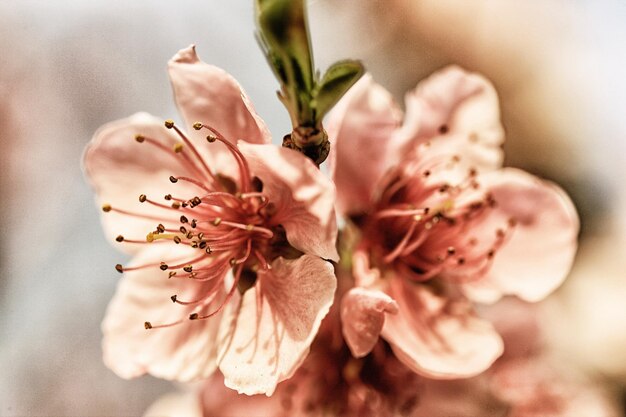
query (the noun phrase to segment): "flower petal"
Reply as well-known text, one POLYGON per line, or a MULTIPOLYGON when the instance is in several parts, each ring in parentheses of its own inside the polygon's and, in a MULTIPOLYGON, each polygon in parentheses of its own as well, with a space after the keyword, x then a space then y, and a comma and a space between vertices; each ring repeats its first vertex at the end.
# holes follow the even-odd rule
POLYGON ((261 393, 271 395, 279 382, 288 378, 295 372, 308 353, 310 345, 318 330, 322 320, 326 316, 333 301, 336 283, 332 265, 318 257, 304 255, 295 260, 276 259, 272 264, 272 270, 258 272, 257 284, 244 293, 240 306, 229 309, 228 313, 233 320, 225 320, 224 325, 220 331, 220 341, 219 366, 225 377, 225 385, 242 393, 250 395, 261 393))
POLYGON ((238 145, 248 162, 252 173, 263 181, 263 193, 267 195, 271 203, 275 205, 276 213, 271 221, 276 225, 280 224, 285 228, 287 239, 292 246, 301 251, 335 261, 339 259, 335 244, 337 235, 336 215, 334 210, 335 188, 331 181, 305 156, 292 150, 271 145, 253 145, 240 141, 238 145))
POLYGON ((382 335, 390 344, 397 357, 406 365, 416 372, 429 377, 447 379, 473 376, 487 369, 503 353, 503 342, 490 324, 474 315, 467 300, 437 295, 432 288, 421 284, 413 284, 392 276, 390 282, 390 296, 398 302, 399 314, 386 316, 382 335))
POLYGON ((402 136, 417 138, 430 138, 446 133, 471 135, 474 140, 495 149, 503 143, 504 137, 504 131, 500 123, 500 114, 497 94, 490 82, 480 75, 467 72, 456 66, 450 66, 434 74, 418 84, 415 90, 406 95, 406 113, 402 136))
POLYGON ((357 358, 367 355, 373 348, 377 342, 384 323, 386 313, 397 314, 398 310, 398 305, 393 299, 383 292, 357 287, 348 291, 344 296, 341 302, 341 309, 342 331, 347 344, 353 355, 357 358))
POLYGON ((132 378, 148 373, 154 376, 166 379, 184 381, 208 377, 216 368, 217 347, 215 342, 221 318, 219 314, 208 320, 189 321, 188 317, 195 309, 196 305, 186 306, 172 303, 170 299, 171 295, 177 295, 180 300, 196 300, 208 291, 213 284, 209 282, 192 282, 186 279, 168 278, 168 273, 161 271, 158 267, 159 261, 176 259, 185 260, 197 255, 191 249, 170 245, 154 245, 139 253, 128 267, 155 263, 154 267, 125 272, 120 282, 116 293, 108 307, 106 316, 102 324, 104 359, 107 366, 123 378, 132 378), (144 321, 150 321, 153 326, 173 322, 183 318, 183 323, 165 328, 144 329, 144 321))
MULTIPOLYGON (((111 241, 120 234, 132 239, 143 239, 160 222, 177 219, 176 211, 160 208, 148 203, 141 204, 138 200, 139 194, 145 194, 149 198, 161 200, 165 194, 169 193, 182 198, 192 198, 198 191, 185 183, 172 184, 168 179, 170 175, 179 176, 194 176, 180 157, 173 150, 174 145, 180 142, 164 126, 162 121, 145 113, 138 113, 128 118, 112 122, 100 128, 95 134, 84 153, 83 164, 86 175, 95 190, 99 204, 109 204, 113 207, 154 217, 150 219, 119 214, 114 211, 103 214, 104 229, 111 241), (139 143, 134 139, 137 134, 158 141, 165 149, 158 148, 147 142, 139 143)), ((128 252, 133 253, 142 245, 122 245, 128 252)))
MULTIPOLYGON (((497 202, 496 211, 486 222, 505 224, 510 219, 514 219, 515 223, 510 239, 496 254, 491 268, 486 277, 486 282, 477 282, 476 287, 487 297, 487 301, 494 301, 493 293, 496 288, 503 294, 514 294, 527 301, 539 301, 557 288, 565 278, 572 265, 576 251, 579 220, 572 202, 562 189, 552 183, 541 180, 523 171, 511 168, 481 176, 480 181, 489 191, 497 202)), ((480 296, 474 291, 474 297, 480 296)), ((487 228, 488 224, 479 227, 487 228)))
POLYGON ((177 106, 184 120, 186 129, 198 150, 210 164, 212 168, 223 174, 235 175, 236 170, 227 169, 235 165, 223 144, 214 144, 209 148, 206 141, 207 130, 194 131, 191 127, 195 122, 201 122, 219 131, 225 138, 234 143, 241 139, 251 143, 271 143, 271 136, 267 127, 236 80, 222 69, 205 63, 198 58, 195 51, 195 45, 181 50, 169 61, 168 68, 177 106))
POLYGON ((388 168, 389 162, 387 155, 393 151, 392 135, 401 123, 402 113, 394 101, 390 93, 373 81, 371 75, 367 74, 348 91, 328 117, 327 130, 332 146, 329 162, 331 176, 340 192, 337 197, 337 207, 342 214, 363 212, 369 208, 373 190, 373 186, 388 168))

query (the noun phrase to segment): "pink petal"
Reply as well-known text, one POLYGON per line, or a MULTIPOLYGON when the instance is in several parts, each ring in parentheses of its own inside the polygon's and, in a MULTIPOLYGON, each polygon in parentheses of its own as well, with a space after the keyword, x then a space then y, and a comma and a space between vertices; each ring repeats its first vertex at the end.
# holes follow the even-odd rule
POLYGON ((369 208, 374 185, 387 169, 390 163, 387 155, 393 148, 392 135, 401 122, 402 113, 395 103, 391 95, 382 87, 374 82, 370 75, 364 75, 341 100, 330 115, 327 124, 327 130, 332 146, 329 162, 331 175, 340 192, 337 197, 337 208, 343 214, 365 211, 369 208))
POLYGON ((225 377, 225 385, 247 395, 262 393, 271 395, 279 382, 289 378, 300 365, 308 353, 310 345, 318 330, 322 320, 327 314, 332 303, 336 286, 336 281, 331 264, 308 254, 294 260, 276 259, 272 264, 272 270, 258 272, 257 284, 244 293, 240 306, 231 308, 227 313, 231 318, 220 330, 221 339, 219 366, 225 377), (259 305, 257 305, 257 291, 261 292, 259 305))
POLYGON ((221 319, 220 315, 208 320, 189 321, 188 317, 194 310, 195 306, 185 306, 172 303, 170 296, 177 295, 179 300, 190 301, 200 298, 212 284, 174 278, 168 280, 168 271, 162 272, 158 266, 159 261, 196 256, 195 252, 188 248, 174 247, 170 245, 153 245, 138 254, 129 266, 157 263, 153 267, 126 272, 120 281, 117 291, 108 308, 102 327, 104 335, 103 343, 104 361, 107 366, 123 378, 132 378, 148 373, 154 376, 166 379, 184 381, 208 377, 216 368, 217 347, 215 342, 221 319), (173 322, 180 319, 184 320, 180 324, 166 328, 144 329, 144 322, 149 321, 153 326, 173 322))
MULTIPOLYGON (((161 150, 148 143, 138 143, 135 139, 135 135, 140 134, 156 140, 169 149, 179 142, 164 126, 162 121, 144 113, 139 113, 128 118, 112 122, 99 129, 86 149, 83 160, 84 170, 96 193, 99 204, 110 204, 112 207, 156 217, 164 222, 170 219, 175 221, 178 216, 174 210, 165 210, 146 203, 141 204, 138 200, 139 194, 146 194, 149 198, 163 202, 163 196, 168 193, 184 198, 191 198, 198 192, 184 183, 172 184, 168 179, 170 175, 179 176, 192 175, 176 153, 161 150)), ((154 229, 160 221, 127 216, 112 212, 103 214, 104 229, 111 241, 121 233, 127 238, 143 240, 148 232, 154 229)), ((142 245, 119 245, 130 253, 136 252, 142 245)))
POLYGON ((446 133, 472 135, 475 140, 486 146, 496 148, 500 146, 504 139, 504 132, 500 122, 500 115, 497 95, 493 86, 484 78, 477 74, 466 72, 459 67, 451 66, 437 72, 417 85, 415 90, 406 95, 406 115, 402 134, 409 137, 430 138, 446 133))
POLYGON ((398 306, 396 302, 386 294, 380 291, 369 290, 364 288, 356 287, 347 292, 344 296, 341 303, 341 310, 342 330, 345 340, 353 355, 358 358, 365 356, 372 350, 378 339, 384 323, 385 317, 385 313, 397 314, 398 310, 398 306))
POLYGON ((454 299, 436 294, 432 288, 421 284, 412 284, 402 279, 393 277, 390 281, 390 296, 396 300, 399 306, 399 313, 395 315, 388 315, 385 320, 382 335, 390 344, 397 357, 406 365, 416 372, 429 377, 445 379, 467 377, 475 375, 487 369, 503 353, 503 342, 490 324, 474 315, 468 302, 463 299, 454 299))
POLYGON ((234 161, 222 144, 217 143, 209 145, 205 138, 210 132, 205 129, 198 131, 192 130, 192 125, 197 121, 216 129, 230 141, 235 144, 240 139, 252 143, 271 143, 271 135, 263 120, 259 117, 247 96, 236 80, 222 69, 205 63, 198 58, 195 51, 196 46, 192 45, 179 51, 169 62, 169 74, 178 108, 185 122, 184 130, 188 131, 190 136, 198 150, 217 172, 234 176, 236 171, 234 161))
POLYGON ((493 264, 484 283, 479 282, 475 285, 482 295, 493 300, 494 288, 505 294, 514 294, 527 301, 539 301, 556 289, 563 281, 571 268, 576 251, 579 220, 573 204, 565 192, 553 183, 543 181, 523 171, 511 168, 481 176, 480 181, 493 195, 497 203, 496 212, 487 220, 491 224, 498 222, 502 224, 513 218, 516 222, 509 241, 496 253, 493 264))
POLYGON ((335 245, 337 234, 336 216, 334 211, 335 189, 332 183, 307 157, 295 151, 270 145, 256 145, 239 142, 238 146, 248 161, 252 173, 260 178, 263 183, 263 192, 275 206, 276 212, 272 220, 273 224, 280 224, 285 228, 287 239, 292 246, 301 251, 335 261, 339 259, 335 245))

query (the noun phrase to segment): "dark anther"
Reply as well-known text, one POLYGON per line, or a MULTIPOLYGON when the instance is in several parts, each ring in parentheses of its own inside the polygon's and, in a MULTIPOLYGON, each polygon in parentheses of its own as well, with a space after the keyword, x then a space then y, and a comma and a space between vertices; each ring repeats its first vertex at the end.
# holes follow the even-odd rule
POLYGON ((177 300, 177 295, 172 295, 170 298, 174 304, 177 300))
POLYGON ((165 230, 165 226, 162 224, 158 224, 157 226, 157 230, 159 233, 163 233, 165 230))
POLYGON ((103 204, 105 205, 102 205, 102 208, 103 212, 110 212, 112 208, 111 205, 107 204, 103 204))
POLYGON ((168 200, 172 200, 172 198, 171 194, 168 194, 164 196, 164 199, 170 201, 168 200))
POLYGON ((177 183, 178 181, 178 179, 176 177, 172 176, 170 176, 169 179, 172 183, 177 183))
POLYGON ((179 229, 182 234, 186 234, 187 233, 187 229, 183 226, 182 225, 179 229))
POLYGON ((135 136, 135 140, 139 143, 143 143, 145 141, 145 137, 144 136, 140 134, 136 134, 135 136))
POLYGON ((119 273, 123 273, 123 266, 121 264, 117 264, 116 263, 115 268, 119 273))
POLYGON ((144 202, 148 199, 147 198, 145 194, 141 194, 139 197, 139 202, 143 203, 144 202))
POLYGON ((440 134, 446 134, 449 130, 448 126, 444 124, 440 126, 439 129, 438 128, 440 134))
POLYGON ((164 263, 161 263, 159 267, 162 271, 164 271, 168 269, 168 265, 164 263))
POLYGON ((196 228, 197 224, 197 220, 196 219, 192 219, 190 223, 190 225, 192 228, 196 228))
POLYGON ((183 266, 183 270, 186 272, 191 273, 193 269, 193 266, 192 265, 188 265, 184 267, 183 266))
POLYGON ((192 313, 189 317, 190 320, 194 320, 198 319, 198 314, 196 313, 192 313))
POLYGON ((173 239, 174 243, 176 244, 180 244, 181 242, 181 238, 179 236, 175 236, 173 239))
POLYGON ((122 242, 124 241, 124 237, 122 235, 118 235, 115 240, 118 242, 122 242))
POLYGON ((147 329, 152 329, 152 324, 150 322, 146 321, 144 324, 144 328, 147 329))
POLYGON ((169 119, 165 121, 164 124, 166 128, 170 129, 174 127, 174 121, 170 119, 169 119))
POLYGON ((196 122, 193 124, 193 128, 196 130, 200 130, 203 126, 204 125, 200 122, 196 122))
POLYGON ((186 216, 182 215, 180 218, 180 222, 184 224, 184 223, 188 223, 188 220, 186 216))

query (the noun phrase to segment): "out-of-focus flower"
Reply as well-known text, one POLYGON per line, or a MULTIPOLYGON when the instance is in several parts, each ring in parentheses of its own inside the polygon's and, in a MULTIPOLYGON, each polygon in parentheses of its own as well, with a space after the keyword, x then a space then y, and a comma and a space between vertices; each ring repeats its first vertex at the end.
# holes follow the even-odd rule
POLYGON ((98 131, 85 153, 84 166, 104 211, 103 221, 106 232, 134 257, 128 266, 116 265, 116 269, 124 274, 103 323, 105 363, 119 375, 128 378, 147 373, 167 379, 186 380, 208 377, 218 365, 228 386, 246 394, 271 393, 278 382, 292 375, 307 354, 312 341, 333 300, 336 282, 331 264, 324 259, 337 260, 333 186, 303 154, 272 146, 267 128, 235 80, 224 71, 199 61, 192 46, 179 52, 169 63, 169 73, 178 105, 186 124, 195 128, 189 136, 169 120, 164 123, 143 113, 105 126, 98 131))
POLYGON ((331 171, 338 190, 338 207, 360 234, 352 260, 357 288, 347 293, 342 302, 344 334, 353 354, 358 357, 368 353, 380 335, 388 341, 398 358, 416 372, 435 378, 467 377, 486 370, 502 352, 501 339, 490 324, 475 314, 472 301, 494 302, 504 294, 513 294, 529 301, 538 301, 555 289, 562 281, 571 267, 576 248, 578 217, 570 200, 560 188, 514 168, 501 168, 503 132, 500 123, 497 96, 492 86, 482 77, 451 67, 432 76, 407 95, 404 124, 401 113, 388 92, 367 77, 360 81, 338 105, 328 124, 329 136, 336 141, 331 157, 331 171))

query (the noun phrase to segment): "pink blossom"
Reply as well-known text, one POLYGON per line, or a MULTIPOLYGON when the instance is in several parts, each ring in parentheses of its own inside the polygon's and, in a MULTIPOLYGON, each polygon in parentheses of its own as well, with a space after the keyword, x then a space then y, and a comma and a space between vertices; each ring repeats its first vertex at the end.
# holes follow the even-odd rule
POLYGON ((402 114, 389 93, 366 75, 339 103, 328 124, 329 137, 334 138, 334 148, 331 153, 331 172, 338 190, 337 206, 357 235, 352 262, 357 288, 347 293, 342 302, 343 332, 353 354, 359 357, 367 354, 380 334, 388 341, 398 358, 414 371, 434 378, 454 378, 474 375, 487 369, 502 352, 502 341, 489 322, 476 316, 473 301, 494 302, 505 294, 512 294, 529 301, 538 301, 554 290, 563 280, 571 266, 576 248, 578 217, 568 196, 554 184, 540 180, 518 169, 502 167, 503 128, 500 124, 497 96, 492 86, 482 77, 452 67, 443 70, 419 84, 406 98, 406 114, 402 123, 402 114))
POLYGON ((129 378, 148 373, 162 378, 186 381, 210 376, 218 366, 227 386, 245 394, 272 393, 277 383, 291 376, 308 353, 309 347, 333 300, 336 282, 332 266, 326 259, 337 260, 334 186, 303 154, 270 145, 269 131, 236 81, 224 71, 199 61, 193 46, 180 51, 169 63, 169 73, 178 107, 187 126, 194 128, 189 135, 171 121, 162 122, 144 113, 106 125, 97 132, 85 153, 83 166, 105 212, 103 222, 106 233, 134 257, 128 265, 115 267, 123 276, 103 322, 105 363, 122 377, 129 378))

